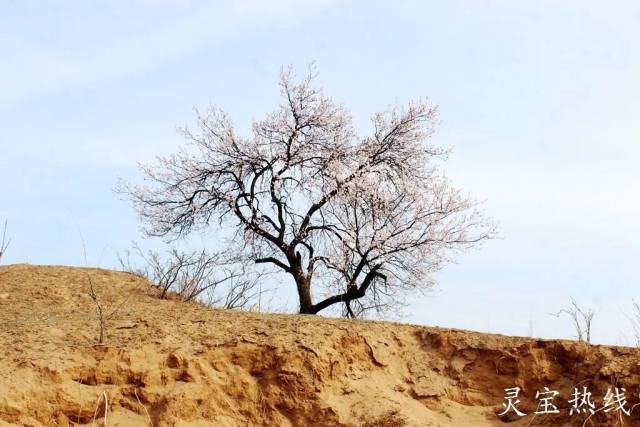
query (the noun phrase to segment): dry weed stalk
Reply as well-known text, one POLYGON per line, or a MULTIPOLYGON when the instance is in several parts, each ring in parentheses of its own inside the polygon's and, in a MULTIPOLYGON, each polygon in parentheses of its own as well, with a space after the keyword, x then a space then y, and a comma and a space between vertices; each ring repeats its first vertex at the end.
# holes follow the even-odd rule
POLYGON ((0 262, 1 262, 11 241, 11 239, 7 237, 6 230, 7 232, 7 220, 5 220, 3 230, 2 236, 2 240, 0 242, 0 262))
POLYGON ((634 335, 634 339, 636 347, 640 347, 640 305, 634 300, 632 300, 633 307, 634 311, 632 315, 628 317, 631 322, 632 326, 634 335))
POLYGON ((88 293, 93 302, 96 307, 96 311, 98 324, 98 345, 104 345, 107 322, 116 315, 124 303, 124 301, 111 307, 106 307, 96 291, 94 283, 88 271, 87 273, 87 280, 89 284, 89 291, 88 293))
POLYGON ((92 426, 94 426, 96 421, 97 416, 101 401, 104 400, 104 408, 103 427, 107 427, 108 403, 108 396, 106 391, 103 391, 98 400, 95 411, 94 412, 94 416, 92 422, 92 426))
POLYGON ((96 307, 99 326, 99 334, 98 343, 103 345, 104 341, 105 317, 104 310, 99 298, 95 291, 94 285, 89 274, 87 272, 87 277, 89 284, 89 296, 93 301, 96 307))
POLYGON ((137 394, 137 390, 135 388, 134 390, 134 394, 138 403, 144 410, 146 415, 149 422, 149 426, 153 427, 153 422, 151 418, 150 414, 146 407, 141 401, 137 394))
MULTIPOLYGON (((103 302, 96 291, 96 288, 89 272, 90 271, 86 271, 86 275, 89 286, 88 294, 96 307, 96 311, 98 324, 98 345, 104 345, 105 337, 106 324, 108 320, 114 317, 124 303, 124 300, 119 304, 109 310, 107 310, 103 302)), ((85 265, 87 267, 87 255, 85 242, 81 232, 79 230, 85 265)))

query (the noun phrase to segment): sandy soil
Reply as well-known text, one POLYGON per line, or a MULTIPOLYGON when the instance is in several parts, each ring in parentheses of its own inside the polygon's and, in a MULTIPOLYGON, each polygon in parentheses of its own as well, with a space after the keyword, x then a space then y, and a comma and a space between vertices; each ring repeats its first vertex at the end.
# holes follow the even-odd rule
POLYGON ((198 305, 157 299, 155 290, 145 281, 131 274, 95 269, 44 266, 14 265, 0 268, 0 425, 52 426, 83 425, 136 426, 471 426, 518 425, 640 425, 640 405, 628 416, 615 411, 568 416, 568 400, 574 385, 588 385, 598 408, 608 387, 625 386, 628 409, 640 402, 640 352, 635 349, 587 345, 570 341, 547 341, 381 322, 357 321, 298 315, 271 315, 211 309, 198 305), (532 415, 538 404, 534 394, 545 386, 562 392, 554 402, 562 412, 557 415, 532 415), (105 345, 96 345, 97 325, 95 306, 87 293, 90 278, 108 315, 105 345), (522 388, 519 408, 529 415, 499 418, 506 388, 515 386, 522 388))

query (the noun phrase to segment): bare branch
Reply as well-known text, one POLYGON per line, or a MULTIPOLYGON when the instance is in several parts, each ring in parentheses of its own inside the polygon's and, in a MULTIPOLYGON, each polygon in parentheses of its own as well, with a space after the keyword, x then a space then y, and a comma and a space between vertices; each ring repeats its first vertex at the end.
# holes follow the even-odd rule
POLYGON ((552 316, 558 317, 563 314, 565 314, 569 316, 573 323, 574 329, 576 333, 576 339, 579 341, 584 341, 590 344, 591 338, 591 325, 596 312, 592 309, 584 310, 580 307, 572 297, 571 299, 571 305, 558 311, 557 313, 551 313, 552 316))
POLYGON ((250 273, 248 266, 252 261, 240 257, 230 252, 223 252, 210 254, 205 251, 183 252, 171 247, 164 256, 157 252, 149 250, 145 253, 135 244, 134 249, 137 254, 147 265, 143 268, 137 267, 131 260, 131 251, 126 251, 124 256, 119 256, 120 263, 123 270, 144 277, 153 283, 159 291, 159 297, 165 299, 172 292, 180 296, 183 301, 199 300, 212 306, 226 308, 247 308, 260 294, 258 282, 261 275, 257 273, 250 273))

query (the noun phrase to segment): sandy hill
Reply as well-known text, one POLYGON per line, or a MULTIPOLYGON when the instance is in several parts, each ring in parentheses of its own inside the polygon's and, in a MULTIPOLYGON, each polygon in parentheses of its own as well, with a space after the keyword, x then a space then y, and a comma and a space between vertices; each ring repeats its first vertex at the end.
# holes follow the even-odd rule
MULTIPOLYGON (((634 349, 594 346, 568 341, 546 341, 380 322, 356 321, 297 315, 272 315, 209 309, 199 305, 156 299, 154 287, 135 275, 97 269, 13 265, 0 268, 0 425, 52 426, 83 425, 136 426, 242 426, 251 425, 296 426, 464 426, 501 425, 506 423, 498 418, 506 388, 517 385, 523 389, 519 406, 529 414, 510 425, 582 425, 587 415, 567 417, 568 403, 558 402, 562 415, 535 415, 535 392, 547 386, 569 396, 574 384, 588 384, 596 400, 613 384, 625 385, 630 406, 638 402, 639 352, 634 349), (107 323, 105 345, 96 345, 97 325, 95 307, 87 292, 90 277, 108 314, 115 310, 107 323)), ((599 410, 585 425, 638 425, 637 410, 629 416, 599 410)))

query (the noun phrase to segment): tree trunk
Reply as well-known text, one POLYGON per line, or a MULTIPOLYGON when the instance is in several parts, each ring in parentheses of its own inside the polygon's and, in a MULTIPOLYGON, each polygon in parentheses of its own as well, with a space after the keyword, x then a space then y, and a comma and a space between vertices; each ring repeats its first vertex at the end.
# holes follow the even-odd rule
POLYGON ((299 298, 300 306, 299 313, 304 314, 316 314, 313 305, 311 296, 310 281, 305 277, 299 278, 301 279, 296 278, 297 289, 299 298))
POLYGON ((299 300, 299 314, 316 314, 317 310, 314 310, 311 294, 311 275, 306 273, 302 266, 302 258, 299 252, 291 251, 287 253, 287 257, 290 267, 289 273, 292 275, 296 283, 299 300))

